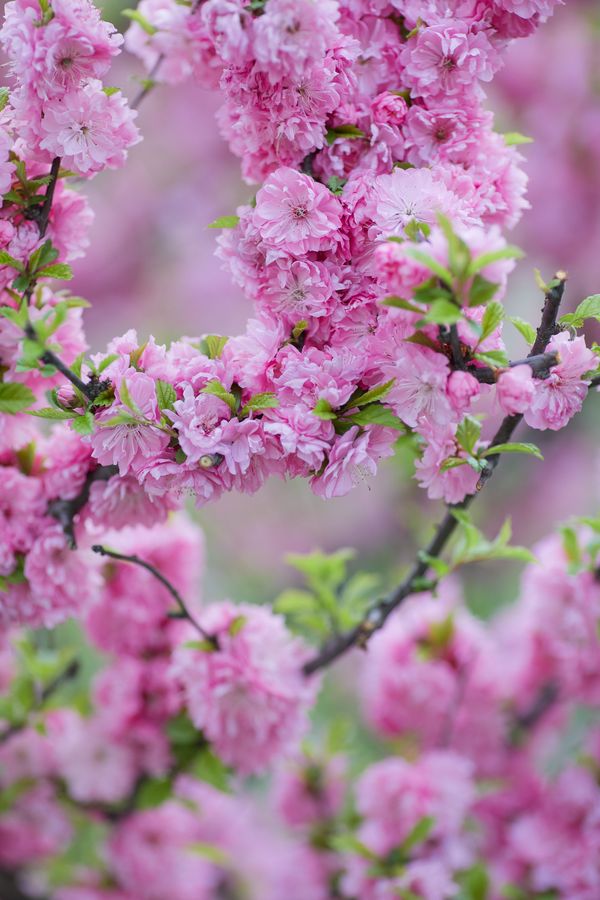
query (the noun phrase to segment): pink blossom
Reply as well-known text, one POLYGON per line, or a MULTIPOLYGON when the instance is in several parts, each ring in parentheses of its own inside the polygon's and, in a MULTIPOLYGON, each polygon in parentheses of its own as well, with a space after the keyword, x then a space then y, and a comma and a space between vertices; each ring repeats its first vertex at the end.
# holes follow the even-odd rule
POLYGON ((573 416, 581 410, 587 391, 589 382, 582 377, 588 372, 596 368, 596 355, 587 348, 583 337, 577 337, 570 341, 568 333, 563 332, 553 337, 547 347, 548 352, 557 351, 560 360, 558 364, 551 368, 549 377, 535 380, 535 392, 530 405, 525 412, 525 420, 532 428, 558 430, 564 427, 573 416))
POLYGON ((442 471, 441 466, 449 456, 465 456, 457 445, 454 435, 455 430, 451 425, 435 428, 423 423, 419 429, 427 441, 422 457, 415 462, 416 477, 420 485, 427 489, 428 496, 432 499, 442 499, 447 503, 460 503, 467 495, 475 492, 480 473, 474 470, 467 464, 462 465, 442 471))
POLYGON ((288 167, 282 167, 269 177, 257 194, 254 218, 263 240, 268 246, 296 256, 301 256, 311 250, 325 250, 334 246, 336 233, 341 224, 340 214, 341 210, 339 201, 326 187, 288 167))
POLYGON ((302 758, 278 769, 273 788, 276 809, 284 821, 291 826, 304 828, 327 822, 340 812, 344 798, 346 763, 343 757, 337 756, 324 761, 310 758, 302 758))
POLYGON ((496 394, 499 403, 503 411, 509 415, 525 413, 535 396, 535 387, 531 367, 525 363, 511 368, 501 373, 497 381, 496 394))
POLYGON ((456 205, 452 193, 426 169, 414 169, 406 170, 396 169, 392 174, 379 176, 375 182, 375 222, 383 236, 402 236, 406 225, 413 219, 431 224, 435 222, 437 213, 450 214, 456 205))
POLYGON ((450 25, 434 25, 420 29, 413 43, 408 43, 402 54, 406 79, 415 93, 427 96, 462 94, 466 90, 476 88, 477 80, 490 81, 499 64, 498 55, 484 31, 470 30, 466 23, 454 20, 450 25))
POLYGON ((307 726, 306 714, 314 699, 316 682, 302 676, 301 667, 307 655, 307 648, 287 632, 282 619, 263 607, 222 603, 211 606, 201 618, 202 627, 217 639, 218 645, 214 650, 179 649, 176 661, 176 670, 183 683, 189 713, 195 725, 202 730, 226 764, 232 765, 243 775, 263 770, 275 760, 290 753, 298 744, 307 726))
POLYGON ((284 73, 293 76, 302 76, 309 62, 321 60, 328 48, 337 38, 336 20, 339 14, 338 4, 333 0, 270 0, 263 14, 255 23, 253 49, 258 65, 276 82, 284 73))
MULTIPOLYGON (((455 418, 455 413, 449 399, 448 381, 450 372, 447 357, 428 348, 406 343, 400 349, 396 358, 391 365, 386 365, 384 371, 387 378, 394 378, 394 384, 386 399, 400 418, 411 427, 419 426, 423 421, 430 427, 446 425, 455 418)), ((468 392, 470 386, 465 385, 468 392)))
POLYGON ((479 383, 475 377, 467 372, 459 371, 455 371, 450 374, 447 383, 447 392, 452 406, 456 413, 460 416, 464 415, 469 409, 474 399, 478 397, 481 391, 479 383))
POLYGON ((136 114, 128 107, 125 98, 119 93, 107 95, 99 82, 89 80, 84 87, 66 94, 60 99, 52 100, 45 104, 41 128, 44 135, 39 145, 53 157, 62 157, 65 166, 83 175, 91 175, 107 167, 115 168, 124 164, 127 150, 141 139, 133 120, 136 114))
POLYGON ((328 456, 327 464, 322 472, 311 479, 311 489, 325 500, 345 495, 354 487, 376 473, 378 460, 393 455, 394 432, 390 429, 373 426, 362 432, 358 426, 352 426, 347 432, 337 437, 328 456))
POLYGON ((157 402, 155 383, 149 376, 128 368, 124 373, 121 382, 116 387, 116 403, 96 418, 96 428, 91 438, 93 454, 101 465, 118 465, 120 474, 125 475, 141 466, 145 460, 160 454, 169 443, 169 435, 159 427, 160 413, 157 402), (122 424, 118 424, 119 415, 128 419, 122 424), (117 424, 112 424, 113 419, 117 419, 117 424))

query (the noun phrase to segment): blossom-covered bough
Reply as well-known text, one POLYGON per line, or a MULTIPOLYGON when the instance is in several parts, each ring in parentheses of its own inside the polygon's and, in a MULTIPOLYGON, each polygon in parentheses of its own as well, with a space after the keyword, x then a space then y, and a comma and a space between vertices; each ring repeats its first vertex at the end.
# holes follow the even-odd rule
POLYGON ((527 206, 517 134, 497 134, 483 94, 511 41, 527 37, 554 9, 552 0, 141 0, 124 41, 149 72, 133 104, 105 80, 123 40, 87 0, 10 0, 0 34, 11 82, 2 93, 0 261, 0 687, 0 884, 3 897, 41 896, 64 900, 190 900, 205 898, 403 898, 491 900, 502 897, 594 900, 600 892, 600 739, 590 729, 582 760, 564 765, 558 779, 546 778, 543 755, 579 705, 597 705, 600 695, 598 521, 587 520, 542 543, 536 556, 511 544, 507 526, 489 542, 470 521, 468 510, 506 452, 542 456, 535 445, 512 440, 521 420, 534 429, 561 430, 580 409, 590 385, 597 383, 597 354, 580 333, 587 318, 600 318, 600 296, 592 295, 561 316, 566 274, 540 284, 543 305, 539 326, 511 319, 528 346, 522 359, 509 361, 503 339, 506 280, 520 252, 502 238, 527 206), (90 356, 82 327, 83 300, 53 285, 71 278, 70 263, 85 252, 91 215, 80 182, 123 163, 139 137, 134 110, 158 82, 175 85, 192 77, 223 92, 218 126, 256 191, 252 202, 218 220, 218 254, 255 308, 244 334, 228 338, 210 333, 163 345, 129 331, 90 356), (256 492, 269 476, 305 478, 325 500, 343 495, 391 455, 400 435, 416 450, 415 475, 430 497, 447 503, 447 514, 401 584, 383 600, 356 598, 343 553, 297 559, 309 590, 284 593, 274 607, 197 602, 202 537, 180 510, 187 495, 203 506, 228 491, 256 492), (356 781, 352 807, 344 804, 347 764, 340 752, 302 745, 319 687, 317 671, 368 642, 353 677, 368 726, 406 751, 370 764, 356 781), (495 557, 527 559, 521 600, 487 627, 466 610, 452 572, 470 561, 495 557), (68 651, 45 646, 38 637, 71 617, 106 662, 78 691, 80 671, 68 651), (241 779, 274 770, 273 816, 266 816, 241 779))

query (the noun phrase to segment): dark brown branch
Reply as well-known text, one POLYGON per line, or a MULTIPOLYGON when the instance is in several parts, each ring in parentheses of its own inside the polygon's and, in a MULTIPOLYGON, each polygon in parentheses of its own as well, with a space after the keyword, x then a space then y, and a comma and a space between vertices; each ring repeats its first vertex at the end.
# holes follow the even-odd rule
POLYGON ((42 204, 38 221, 38 226, 41 239, 45 236, 49 222, 49 218, 53 201, 55 191, 59 176, 61 161, 60 157, 55 157, 52 162, 50 173, 50 180, 47 186, 44 202, 42 204))
POLYGON ((107 481, 119 472, 117 466, 99 466, 88 473, 88 474, 81 490, 77 496, 69 500, 59 498, 49 501, 46 513, 56 519, 61 525, 71 548, 75 549, 76 545, 74 530, 74 519, 88 502, 92 484, 103 481, 107 481))
MULTIPOLYGON (((458 525, 458 521, 453 514, 453 510, 462 510, 468 508, 479 493, 475 493, 466 497, 461 503, 447 507, 447 512, 426 549, 418 553, 417 558, 405 579, 386 597, 373 605, 359 624, 344 634, 332 638, 313 659, 308 661, 303 668, 304 675, 309 675, 329 665, 353 647, 364 647, 373 633, 383 627, 388 618, 409 595, 424 589, 423 583, 429 570, 429 559, 439 557, 458 525)), ((560 272, 546 295, 540 327, 528 358, 541 354, 557 329, 556 323, 559 307, 564 291, 566 276, 560 272)), ((520 414, 505 417, 490 443, 492 447, 509 441, 522 418, 520 414)), ((478 492, 491 477, 500 460, 500 453, 487 458, 486 467, 478 483, 478 492)))
POLYGON ((541 688, 538 695, 534 700, 529 709, 522 713, 515 716, 512 727, 511 742, 518 742, 523 733, 532 730, 541 720, 557 701, 559 696, 559 692, 557 686, 552 683, 548 683, 541 688))
MULTIPOLYGON (((558 364, 559 360, 558 354, 554 352, 548 352, 539 354, 535 356, 509 362, 509 369, 524 364, 531 366, 533 376, 540 379, 547 378, 552 367, 558 364)), ((486 384, 494 384, 501 373, 506 370, 504 367, 496 369, 489 367, 469 367, 465 369, 478 380, 478 382, 486 384)))
POLYGON ((93 545, 91 550, 101 556, 105 556, 114 559, 118 561, 127 562, 140 566, 149 572, 164 586, 174 599, 181 613, 181 616, 191 623, 204 639, 212 644, 215 649, 218 649, 218 642, 215 636, 208 633, 202 627, 195 619, 187 608, 186 604, 181 595, 171 583, 156 567, 135 555, 122 554, 108 549, 101 545, 93 545))
POLYGON ((165 58, 164 53, 161 53, 158 57, 152 68, 144 80, 144 83, 142 88, 130 103, 130 107, 135 110, 139 107, 141 103, 150 92, 156 84, 154 80, 165 58))

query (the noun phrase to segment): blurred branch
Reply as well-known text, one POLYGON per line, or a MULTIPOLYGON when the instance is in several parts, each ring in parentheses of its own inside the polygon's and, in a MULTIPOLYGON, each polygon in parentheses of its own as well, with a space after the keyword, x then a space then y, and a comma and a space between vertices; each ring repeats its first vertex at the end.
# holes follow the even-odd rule
MULTIPOLYGON (((353 647, 365 647, 372 634, 383 627, 388 618, 408 596, 421 590, 420 585, 430 569, 429 560, 440 555, 458 526, 458 521, 453 514, 453 510, 464 510, 470 506, 483 486, 492 476, 500 460, 500 453, 487 458, 487 465, 479 480, 477 493, 468 495, 461 503, 447 506, 447 512, 425 550, 419 552, 406 578, 386 597, 373 605, 360 623, 346 633, 331 639, 314 658, 308 661, 303 668, 304 675, 309 675, 328 666, 353 647)), ((556 323, 560 305, 564 292, 566 275, 559 271, 546 294, 540 325, 528 359, 542 354, 551 338, 559 330, 556 323)), ((509 442, 515 430, 523 418, 522 413, 505 417, 490 443, 490 447, 509 442)))
MULTIPOLYGON (((64 684, 77 676, 80 670, 80 664, 78 660, 73 660, 67 667, 43 688, 38 697, 35 708, 37 710, 41 709, 49 698, 64 684)), ((0 734, 0 744, 6 741, 15 734, 23 730, 27 726, 27 721, 21 724, 12 726, 6 731, 0 734)), ((1 893, 0 898, 4 899, 1 893)))
POLYGON ((181 595, 171 583, 156 567, 135 555, 122 554, 108 549, 101 545, 93 545, 91 549, 101 556, 109 557, 118 561, 127 562, 140 566, 149 572, 164 586, 174 599, 178 606, 180 613, 179 617, 183 618, 190 622, 201 635, 205 641, 209 641, 214 648, 218 650, 218 642, 215 636, 207 633, 195 619, 188 609, 186 604, 181 595))
POLYGON ((24 893, 20 888, 18 883, 16 874, 0 869, 0 896, 1 900, 43 900, 39 895, 33 895, 24 893))

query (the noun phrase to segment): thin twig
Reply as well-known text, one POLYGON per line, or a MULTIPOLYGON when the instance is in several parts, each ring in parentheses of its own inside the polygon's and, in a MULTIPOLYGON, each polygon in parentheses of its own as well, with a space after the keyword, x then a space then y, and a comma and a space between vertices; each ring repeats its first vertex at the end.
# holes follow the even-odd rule
POLYGON ((52 162, 50 173, 50 180, 48 184, 43 204, 41 208, 38 222, 38 226, 41 239, 45 236, 48 224, 55 191, 59 176, 61 161, 61 157, 55 157, 52 162))
MULTIPOLYGON (((42 689, 36 703, 36 709, 41 709, 49 698, 55 693, 57 689, 65 683, 76 677, 80 670, 80 664, 78 660, 73 660, 67 667, 42 689)), ((12 726, 7 730, 0 734, 0 744, 5 742, 14 735, 20 732, 27 726, 27 722, 12 726)), ((0 896, 3 900, 3 895, 0 896)))
MULTIPOLYGON (((544 379, 548 377, 551 368, 559 363, 559 355, 555 352, 547 352, 530 357, 509 362, 508 368, 513 368, 520 365, 529 365, 532 370, 533 377, 540 379, 544 379)), ((496 368, 487 367, 468 367, 464 370, 475 377, 478 382, 486 384, 494 384, 498 379, 499 375, 506 371, 507 367, 496 368)))
MULTIPOLYGON (((461 503, 448 506, 446 514, 436 530, 432 539, 424 551, 419 552, 406 578, 388 596, 374 604, 360 623, 346 633, 331 639, 314 658, 308 661, 303 668, 304 675, 310 675, 328 666, 353 647, 365 647, 372 634, 383 627, 388 618, 408 596, 418 591, 429 570, 429 559, 439 557, 458 525, 458 519, 453 515, 454 511, 468 508, 484 485, 491 477, 500 460, 500 453, 486 459, 487 465, 478 484, 478 492, 467 496, 461 503)), ((556 321, 565 286, 566 275, 558 272, 554 286, 546 293, 541 322, 529 358, 543 353, 548 343, 557 330, 556 321)), ((519 414, 505 417, 490 443, 491 447, 508 442, 523 416, 519 414)))
POLYGON ((144 99, 151 91, 155 85, 155 78, 165 58, 165 54, 161 53, 158 57, 152 68, 144 80, 144 83, 142 88, 130 103, 130 108, 136 110, 144 99))
POLYGON ((138 565, 151 573, 168 591, 176 602, 183 617, 192 624, 205 640, 209 641, 218 650, 218 642, 216 637, 205 631, 192 615, 181 595, 171 583, 156 567, 135 555, 122 554, 111 550, 101 545, 93 545, 91 550, 101 556, 105 556, 114 559, 118 561, 127 562, 138 565))

